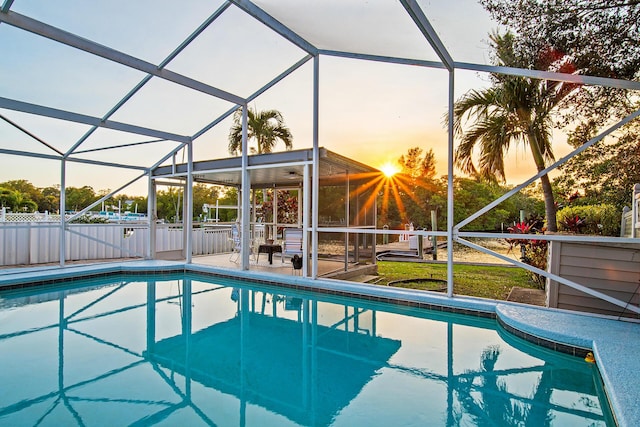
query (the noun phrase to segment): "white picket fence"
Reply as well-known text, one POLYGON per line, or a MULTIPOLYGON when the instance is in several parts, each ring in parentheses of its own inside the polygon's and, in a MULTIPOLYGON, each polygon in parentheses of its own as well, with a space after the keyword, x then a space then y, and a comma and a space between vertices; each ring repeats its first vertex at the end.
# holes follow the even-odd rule
MULTIPOLYGON (((149 227, 144 224, 68 224, 66 235, 65 261, 110 259, 138 257, 143 258, 148 255, 148 243, 149 227)), ((60 228, 56 223, 36 222, 0 222, 0 266, 28 265, 60 262, 60 228)), ((231 227, 222 227, 208 228, 194 228, 192 232, 192 255, 204 255, 230 252, 232 250, 231 227)), ((158 224, 156 236, 156 252, 182 250, 184 239, 182 226, 158 224)))

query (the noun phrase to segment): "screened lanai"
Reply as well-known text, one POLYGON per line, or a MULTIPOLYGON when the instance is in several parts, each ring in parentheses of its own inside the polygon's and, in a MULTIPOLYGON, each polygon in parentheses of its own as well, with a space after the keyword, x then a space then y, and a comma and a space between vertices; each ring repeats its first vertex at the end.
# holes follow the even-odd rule
MULTIPOLYGON (((448 179, 447 230, 416 230, 415 235, 445 239, 448 243, 448 295, 453 296, 453 242, 493 255, 490 250, 468 240, 495 236, 464 231, 466 225, 566 161, 637 118, 638 111, 613 124, 579 148, 562 153, 562 157, 543 171, 531 170, 507 194, 461 222, 455 222, 453 189, 455 140, 451 113, 454 100, 470 89, 487 85, 489 72, 621 89, 635 95, 640 82, 610 78, 492 66, 484 41, 491 30, 498 27, 476 1, 456 2, 455 6, 425 0, 316 2, 311 0, 272 0, 194 1, 187 4, 149 0, 123 4, 70 1, 52 3, 44 0, 4 0, 0 6, 0 38, 4 41, 0 58, 0 151, 3 161, 1 180, 27 179, 39 187, 53 186, 60 189, 59 213, 70 210, 65 201, 66 188, 89 185, 104 191, 97 204, 119 193, 148 195, 148 212, 153 211, 154 181, 158 173, 184 164, 185 202, 184 229, 190 229, 193 216, 192 188, 197 179, 196 165, 229 158, 228 137, 233 115, 241 107, 244 130, 241 155, 235 157, 241 211, 251 211, 250 191, 261 166, 250 166, 250 142, 247 132, 247 108, 281 110, 294 137, 293 150, 306 150, 309 185, 304 212, 320 213, 321 147, 377 169, 384 161, 394 161, 411 146, 435 149, 440 173, 448 179)), ((350 233, 349 227, 338 224, 324 227, 314 213, 301 223, 309 250, 310 278, 317 277, 317 250, 320 233, 350 233)), ((545 276, 572 289, 640 314, 640 309, 619 298, 509 258, 510 263, 545 276)), ((71 236, 84 236, 71 222, 93 206, 80 206, 71 217, 60 216, 59 222, 42 226, 60 233, 55 241, 60 266, 65 266, 71 236)), ((620 244, 636 244, 635 238, 618 238, 523 235, 527 238, 560 241, 571 239, 620 244)), ((152 257, 152 217, 137 235, 145 234, 145 244, 130 250, 131 256, 152 257)), ((191 262, 191 240, 186 232, 186 259, 191 262)), ((248 230, 252 217, 244 214, 240 228, 248 230)), ((249 252, 242 253, 242 269, 249 268, 249 252)), ((513 170, 527 169, 515 159, 513 170)), ((371 229, 364 234, 383 234, 383 230, 371 229)), ((97 237, 86 237, 92 243, 101 243, 97 237)), ((265 164, 264 172, 274 170, 265 164)))
MULTIPOLYGON (((341 265, 325 268, 325 273, 337 270, 349 271, 349 267, 361 264, 376 264, 375 235, 358 232, 364 230, 376 230, 378 192, 385 180, 383 173, 375 168, 345 157, 321 147, 318 151, 319 158, 317 172, 319 189, 317 218, 319 226, 326 229, 337 226, 349 229, 343 233, 327 231, 320 233, 320 239, 327 243, 319 251, 319 256, 327 260, 339 261, 341 265), (338 251, 331 250, 331 244, 340 246, 338 251)), ((242 206, 237 207, 237 221, 241 224, 244 216, 249 216, 248 229, 241 229, 240 236, 248 234, 250 250, 245 253, 253 258, 254 263, 247 263, 246 257, 238 257, 246 262, 236 264, 246 270, 259 260, 259 247, 267 241, 277 242, 277 251, 283 261, 287 252, 286 243, 287 231, 302 230, 310 224, 314 215, 309 208, 313 177, 312 170, 314 155, 313 150, 307 149, 247 156, 247 169, 249 173, 250 189, 250 209, 244 212, 242 206), (281 198, 295 199, 288 203, 278 203, 281 198)), ((241 196, 243 168, 240 157, 193 162, 191 172, 194 182, 212 184, 236 189, 241 196)), ((183 163, 157 168, 153 173, 154 183, 169 180, 176 180, 175 185, 184 185, 189 165, 183 163)), ((300 234, 300 255, 309 254, 309 232, 300 234)), ((301 269, 305 276, 309 274, 308 256, 303 256, 301 269)))

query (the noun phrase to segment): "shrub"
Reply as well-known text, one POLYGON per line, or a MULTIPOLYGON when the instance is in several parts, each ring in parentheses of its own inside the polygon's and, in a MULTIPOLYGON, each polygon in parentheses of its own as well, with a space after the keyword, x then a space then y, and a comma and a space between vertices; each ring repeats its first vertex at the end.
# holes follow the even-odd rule
MULTIPOLYGON (((525 263, 542 270, 546 270, 548 249, 548 242, 544 240, 528 239, 522 239, 514 238, 512 239, 506 239, 512 248, 516 246, 520 246, 521 254, 520 260, 525 263)), ((515 234, 537 234, 543 231, 539 226, 544 222, 536 215, 532 215, 525 220, 525 222, 518 223, 513 226, 508 228, 509 232, 515 234)), ((544 289, 545 283, 545 277, 533 272, 527 271, 530 280, 540 289, 544 289)))
POLYGON ((106 218, 96 217, 89 214, 85 214, 83 215, 78 217, 69 222, 71 223, 78 224, 88 224, 107 223, 109 222, 106 218))
POLYGON ((570 206, 560 209, 557 213, 557 219, 560 231, 568 231, 583 234, 589 234, 611 236, 618 236, 620 232, 621 217, 622 213, 613 205, 607 204, 602 204, 598 205, 570 206))

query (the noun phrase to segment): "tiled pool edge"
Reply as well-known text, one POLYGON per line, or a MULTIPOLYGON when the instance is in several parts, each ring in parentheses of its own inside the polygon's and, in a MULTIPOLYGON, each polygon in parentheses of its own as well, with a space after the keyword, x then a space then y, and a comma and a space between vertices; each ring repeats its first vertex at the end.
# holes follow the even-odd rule
POLYGON ((254 282, 300 290, 310 290, 327 294, 353 296, 368 300, 497 319, 498 323, 508 332, 539 345, 558 351, 580 356, 590 349, 594 353, 610 404, 619 427, 640 426, 640 408, 636 403, 640 388, 633 374, 640 372, 640 359, 635 355, 640 354, 640 324, 607 319, 580 314, 504 302, 459 296, 452 298, 442 294, 324 279, 313 280, 296 276, 288 276, 258 272, 222 269, 208 266, 169 261, 134 261, 115 264, 87 265, 41 269, 37 271, 22 271, 12 270, 5 274, 0 274, 0 289, 16 289, 37 285, 50 285, 60 281, 82 280, 120 274, 168 274, 185 272, 208 276, 250 280, 254 282))
POLYGON ((134 261, 115 264, 86 265, 61 268, 48 268, 37 271, 22 269, 0 276, 0 289, 18 289, 42 285, 51 285, 61 281, 72 281, 99 278, 117 274, 169 274, 190 272, 208 276, 250 280, 254 282, 291 289, 309 290, 330 295, 354 297, 371 301, 494 319, 508 332, 530 342, 553 350, 580 357, 591 351, 591 344, 583 341, 573 345, 564 343, 560 340, 545 337, 537 331, 527 331, 528 325, 519 323, 511 324, 509 315, 499 315, 497 307, 504 303, 462 296, 451 298, 439 293, 418 291, 407 289, 377 286, 329 279, 312 280, 298 276, 283 276, 278 274, 258 273, 247 271, 233 271, 207 266, 168 261, 134 261))
POLYGON ((497 304, 496 313, 498 318, 522 333, 540 336, 552 341, 569 344, 580 348, 591 349, 595 357, 599 373, 613 413, 618 426, 640 426, 640 406, 636 403, 640 393, 640 379, 637 374, 640 370, 640 332, 640 324, 577 313, 543 308, 497 304))
POLYGON ((88 264, 59 267, 29 268, 16 268, 4 270, 0 270, 0 289, 19 289, 33 286, 53 284, 57 282, 81 280, 104 277, 111 275, 123 273, 140 275, 152 273, 160 274, 185 272, 185 264, 181 262, 161 261, 127 261, 119 263, 88 264))

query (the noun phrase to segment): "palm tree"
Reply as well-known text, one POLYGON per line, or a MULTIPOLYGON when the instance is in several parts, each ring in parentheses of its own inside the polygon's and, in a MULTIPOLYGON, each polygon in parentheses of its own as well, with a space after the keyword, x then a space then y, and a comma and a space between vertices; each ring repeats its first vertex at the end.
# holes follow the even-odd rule
MULTIPOLYGON (((461 141, 455 152, 455 162, 463 171, 487 179, 505 181, 504 164, 504 156, 512 144, 522 143, 529 147, 533 161, 538 171, 545 169, 548 163, 554 160, 551 141, 552 123, 552 114, 558 103, 578 86, 573 84, 504 75, 492 74, 493 86, 482 90, 472 90, 454 103, 454 131, 461 136, 461 141), (477 169, 474 163, 474 154, 476 150, 479 156, 477 169), (463 123, 474 121, 468 129, 463 130, 463 123)), ((518 55, 514 47, 515 37, 508 32, 502 36, 494 32, 490 37, 497 61, 497 65, 523 68, 534 66, 538 69, 550 70, 554 69, 561 72, 574 72, 574 68, 552 49, 544 50, 535 60, 535 64, 526 64, 527 60, 518 55)), ((557 231, 555 202, 549 178, 546 174, 540 177, 545 204, 548 231, 557 231)))
MULTIPOLYGON (((292 135, 289 129, 285 124, 281 113, 276 110, 269 110, 259 111, 249 108, 248 113, 248 120, 247 127, 249 140, 256 139, 257 148, 251 147, 250 152, 258 154, 268 153, 272 152, 278 141, 283 141, 287 150, 291 150, 292 146, 292 135)), ((229 135, 229 141, 228 150, 230 154, 237 155, 241 152, 242 146, 242 109, 240 108, 234 113, 233 122, 234 122, 229 135)))
POLYGON ((14 212, 34 212, 38 209, 38 205, 28 197, 28 195, 17 190, 13 190, 8 188, 0 187, 0 207, 7 207, 14 212))

